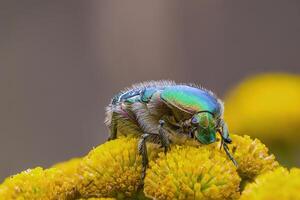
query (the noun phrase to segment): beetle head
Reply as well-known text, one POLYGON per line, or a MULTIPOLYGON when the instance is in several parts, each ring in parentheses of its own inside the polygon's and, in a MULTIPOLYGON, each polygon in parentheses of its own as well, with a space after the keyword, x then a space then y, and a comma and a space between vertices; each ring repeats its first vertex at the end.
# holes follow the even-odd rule
POLYGON ((214 118, 212 113, 204 111, 205 112, 200 112, 195 114, 192 118, 191 120, 191 124, 196 127, 195 138, 196 136, 197 140, 204 144, 208 144, 212 143, 216 141, 216 131, 217 133, 216 126, 216 122, 214 118))

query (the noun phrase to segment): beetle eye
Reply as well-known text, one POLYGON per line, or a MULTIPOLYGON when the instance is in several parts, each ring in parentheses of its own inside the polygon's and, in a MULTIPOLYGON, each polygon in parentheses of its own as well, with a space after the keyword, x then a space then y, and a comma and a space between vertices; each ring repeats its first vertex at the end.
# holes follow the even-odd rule
POLYGON ((191 122, 193 125, 198 125, 199 123, 199 119, 196 117, 192 117, 191 122))

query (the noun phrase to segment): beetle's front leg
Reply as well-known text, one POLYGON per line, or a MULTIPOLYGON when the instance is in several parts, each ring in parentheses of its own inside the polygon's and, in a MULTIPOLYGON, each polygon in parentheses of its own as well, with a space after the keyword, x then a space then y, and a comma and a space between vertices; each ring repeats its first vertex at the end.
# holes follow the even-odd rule
POLYGON ((226 123, 222 120, 221 120, 220 124, 221 130, 218 131, 221 133, 221 136, 225 143, 230 144, 232 142, 229 136, 229 131, 226 123))
POLYGON ((142 165, 141 182, 141 186, 140 184, 141 188, 143 186, 143 182, 146 174, 146 170, 148 166, 148 158, 146 142, 147 138, 151 135, 146 133, 142 135, 141 138, 138 143, 138 152, 140 156, 141 154, 142 158, 142 165))
POLYGON ((166 133, 163 127, 165 123, 165 121, 163 120, 159 120, 159 136, 161 144, 161 145, 164 149, 164 151, 165 155, 169 149, 170 151, 170 141, 167 134, 166 133))
POLYGON ((228 144, 224 142, 223 145, 224 150, 229 158, 237 168, 238 166, 237 161, 235 160, 231 154, 230 155, 229 149, 227 145, 228 144))
POLYGON ((238 166, 238 165, 236 161, 230 153, 227 144, 230 144, 232 141, 229 136, 229 133, 228 128, 225 122, 222 120, 220 123, 221 129, 218 130, 219 134, 220 132, 221 138, 221 144, 220 148, 224 147, 223 148, 229 158, 234 164, 237 168, 238 166))

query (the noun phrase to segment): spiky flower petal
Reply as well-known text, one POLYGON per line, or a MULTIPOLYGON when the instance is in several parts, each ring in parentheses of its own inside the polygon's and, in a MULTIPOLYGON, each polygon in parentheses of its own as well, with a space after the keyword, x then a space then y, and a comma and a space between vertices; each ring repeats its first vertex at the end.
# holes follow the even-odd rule
POLYGON ((210 150, 204 147, 178 146, 173 146, 172 150, 167 154, 160 153, 156 162, 151 162, 145 180, 145 184, 144 191, 147 196, 156 199, 237 199, 239 196, 239 187, 240 179, 233 164, 224 157, 219 150, 216 149, 210 150))
POLYGON ((256 178, 254 183, 247 185, 241 196, 241 200, 268 200, 272 199, 289 200, 300 199, 300 169, 294 168, 289 171, 283 168, 279 168, 274 171, 264 174, 256 178))

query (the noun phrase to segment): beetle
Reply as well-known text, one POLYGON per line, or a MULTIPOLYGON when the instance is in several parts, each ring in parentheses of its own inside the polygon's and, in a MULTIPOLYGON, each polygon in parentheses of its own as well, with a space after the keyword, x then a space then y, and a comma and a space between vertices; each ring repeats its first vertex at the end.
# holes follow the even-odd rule
POLYGON ((221 137, 221 145, 230 159, 237 167, 237 163, 229 151, 227 144, 230 144, 232 141, 229 136, 228 128, 223 119, 223 113, 224 109, 223 102, 212 92, 202 87, 196 85, 186 84, 177 84, 172 81, 150 81, 133 85, 132 87, 128 88, 115 95, 106 109, 106 113, 105 124, 109 127, 110 133, 109 140, 117 138, 117 134, 127 135, 128 133, 140 136, 138 144, 138 152, 142 157, 142 171, 141 178, 144 179, 148 162, 146 142, 149 141, 160 144, 164 149, 165 153, 169 150, 171 142, 177 143, 184 142, 186 138, 191 138, 203 144, 208 144, 216 142, 216 134, 219 133, 221 137))

